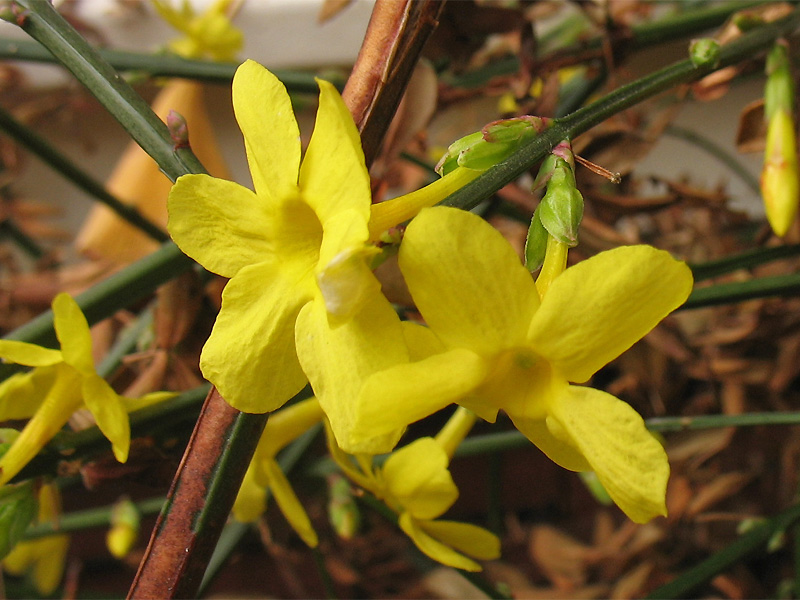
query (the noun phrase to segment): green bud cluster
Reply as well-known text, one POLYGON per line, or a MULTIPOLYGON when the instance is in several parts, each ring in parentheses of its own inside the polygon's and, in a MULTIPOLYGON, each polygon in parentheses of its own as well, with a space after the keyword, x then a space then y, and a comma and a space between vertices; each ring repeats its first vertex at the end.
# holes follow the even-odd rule
POLYGON ((534 189, 546 184, 548 188, 534 214, 529 229, 525 249, 526 266, 532 271, 540 268, 544 261, 548 235, 571 248, 578 244, 578 229, 583 216, 584 204, 582 194, 577 190, 574 172, 574 161, 569 142, 561 142, 543 163, 534 183, 534 189))
POLYGON ((690 57, 692 64, 696 67, 703 67, 707 66, 716 67, 719 61, 720 53, 720 43, 711 38, 702 38, 694 40, 690 43, 689 50, 690 57))
POLYGON ((484 126, 482 130, 458 139, 449 146, 448 150, 436 166, 436 172, 443 176, 459 167, 483 171, 502 161, 549 126, 550 119, 532 116, 522 116, 495 121, 484 126))

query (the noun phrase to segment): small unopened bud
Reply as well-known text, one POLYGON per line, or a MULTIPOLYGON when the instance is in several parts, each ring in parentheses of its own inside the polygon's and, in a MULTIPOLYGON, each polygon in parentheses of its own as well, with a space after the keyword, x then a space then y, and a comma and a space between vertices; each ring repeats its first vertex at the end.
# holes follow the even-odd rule
POLYGON ((184 117, 179 113, 174 110, 169 110, 166 121, 170 136, 174 144, 174 149, 185 148, 189 147, 188 125, 184 117))
POLYGON ((560 163, 556 167, 548 183, 547 191, 540 204, 539 217, 543 226, 552 237, 571 248, 578 244, 578 230, 583 214, 583 200, 582 196, 575 186, 574 175, 566 162, 559 159, 560 163))
POLYGON ((689 50, 690 57, 692 64, 696 67, 716 67, 719 62, 720 54, 720 43, 711 38, 702 38, 694 40, 690 43, 689 50))
POLYGON ((360 512, 352 493, 349 482, 341 476, 330 476, 329 481, 329 490, 330 498, 328 504, 328 513, 330 522, 334 530, 340 538, 347 540, 351 539, 357 533, 360 526, 361 518, 360 512))
POLYGON ((140 514, 134 503, 127 498, 119 501, 113 506, 110 521, 111 526, 107 533, 106 542, 108 548, 112 555, 119 559, 125 558, 128 554, 138 539, 140 520, 140 514))
POLYGON ((780 110, 770 120, 767 133, 765 157, 761 178, 761 189, 768 221, 776 235, 783 236, 787 233, 797 214, 800 195, 800 183, 798 179, 798 163, 794 123, 789 113, 780 110))

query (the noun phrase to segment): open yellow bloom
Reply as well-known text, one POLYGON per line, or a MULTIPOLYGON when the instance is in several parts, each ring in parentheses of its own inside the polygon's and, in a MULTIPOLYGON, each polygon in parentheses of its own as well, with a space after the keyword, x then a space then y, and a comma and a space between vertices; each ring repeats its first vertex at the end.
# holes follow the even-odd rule
POLYGON ((374 435, 412 423, 455 401, 491 422, 502 408, 511 418, 518 429, 559 465, 575 471, 595 471, 612 498, 633 521, 642 522, 665 512, 665 491, 669 470, 666 455, 658 441, 647 431, 641 418, 628 404, 603 391, 569 384, 585 382, 600 368, 629 348, 669 313, 685 301, 693 284, 688 266, 649 246, 625 247, 607 251, 567 269, 552 282, 542 300, 529 273, 521 264, 512 248, 495 229, 473 214, 446 207, 425 209, 409 226, 400 251, 400 266, 415 301, 430 329, 415 334, 424 359, 392 367, 368 377, 358 403, 359 420, 351 435, 374 435))
POLYGON ((126 398, 117 394, 105 380, 96 373, 92 353, 92 339, 87 321, 77 304, 67 293, 60 293, 53 301, 54 325, 61 349, 55 350, 20 341, 0 340, 0 358, 6 361, 35 368, 28 372, 14 375, 0 384, 0 420, 31 419, 0 460, 0 486, 9 481, 60 431, 73 413, 82 408, 87 408, 93 415, 100 430, 111 443, 115 458, 122 463, 127 460, 130 442, 130 430, 128 412, 173 396, 171 392, 155 392, 136 399, 126 398))
POLYGON ((193 59, 209 58, 219 61, 232 61, 241 49, 244 39, 243 33, 230 22, 227 12, 233 0, 216 0, 204 13, 196 14, 189 0, 183 0, 179 11, 172 7, 169 2, 162 0, 151 0, 154 7, 163 19, 186 36, 170 42, 169 48, 178 55, 193 59))
MULTIPOLYGON (((407 358, 399 321, 366 263, 378 249, 368 244, 371 196, 370 183, 356 126, 335 87, 321 80, 317 121, 302 163, 299 132, 286 89, 275 76, 259 64, 249 60, 238 68, 233 83, 233 108, 243 135, 255 192, 232 182, 201 175, 181 176, 170 193, 168 230, 179 247, 209 270, 230 279, 223 293, 221 311, 200 358, 203 374, 235 409, 255 413, 275 410, 301 389, 309 378, 325 411, 334 403, 343 407, 350 403, 333 399, 354 397, 364 375, 407 358)), ((335 429, 350 418, 349 408, 343 408, 333 419, 335 429)))
POLYGON ((239 522, 254 522, 266 511, 268 495, 271 492, 281 511, 291 526, 306 543, 309 547, 315 547, 318 542, 317 535, 303 507, 274 457, 285 446, 322 420, 323 413, 317 399, 312 397, 276 412, 271 415, 246 473, 233 507, 233 515, 239 522))
POLYGON ((443 564, 469 571, 481 571, 480 565, 472 559, 491 560, 500 557, 500 541, 494 534, 480 527, 466 523, 438 520, 458 499, 458 490, 448 470, 449 457, 444 448, 434 439, 429 437, 421 438, 393 452, 381 467, 373 467, 370 458, 364 455, 357 455, 360 471, 329 436, 329 447, 332 457, 352 481, 373 494, 398 515, 398 524, 424 554, 443 564))
MULTIPOLYGON (((56 590, 63 576, 69 542, 69 536, 61 534, 48 536, 29 541, 19 542, 3 560, 3 568, 12 575, 19 576, 29 572, 35 588, 43 596, 50 596, 56 590)), ((60 492, 55 484, 45 484, 40 487, 38 498, 39 504, 38 523, 57 522, 61 512, 60 492)))

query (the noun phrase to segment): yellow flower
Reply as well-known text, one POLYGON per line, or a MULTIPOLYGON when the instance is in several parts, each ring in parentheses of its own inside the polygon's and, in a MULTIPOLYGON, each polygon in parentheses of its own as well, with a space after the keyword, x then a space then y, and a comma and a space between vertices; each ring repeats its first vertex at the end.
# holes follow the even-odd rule
MULTIPOLYGON (((256 413, 276 410, 310 381, 326 413, 330 407, 334 429, 341 429, 351 416, 352 399, 365 375, 407 358, 400 323, 366 262, 378 249, 368 244, 371 196, 369 179, 356 126, 335 87, 322 80, 316 124, 302 163, 299 131, 286 90, 275 76, 259 64, 249 60, 238 68, 233 83, 233 108, 243 135, 255 192, 237 184, 203 175, 181 176, 170 193, 168 230, 181 249, 209 270, 230 279, 223 294, 221 311, 199 361, 204 375, 235 409, 256 413)), ((390 440, 376 444, 385 450, 390 440)))
MULTIPOLYGON (((35 588, 43 596, 50 596, 57 588, 63 575, 70 538, 66 535, 52 535, 33 540, 18 543, 14 548, 3 560, 3 568, 10 574, 18 576, 30 571, 35 588)), ((60 513, 60 492, 54 484, 41 485, 38 498, 39 504, 38 523, 57 523, 60 513)))
POLYGON ((169 43, 170 50, 183 57, 192 59, 209 58, 218 61, 232 61, 241 49, 244 41, 242 32, 231 23, 227 13, 232 0, 217 0, 202 14, 196 15, 189 0, 183 0, 179 10, 174 9, 169 3, 162 0, 151 0, 154 7, 163 19, 186 36, 169 43))
POLYGON ((276 454, 285 446, 323 419, 323 413, 317 399, 313 397, 281 410, 270 416, 245 476, 233 507, 233 515, 239 522, 254 522, 266 511, 268 492, 272 493, 278 506, 291 526, 306 543, 309 547, 316 547, 318 540, 317 535, 302 505, 295 494, 288 480, 275 459, 276 454))
POLYGON ((492 422, 503 409, 523 433, 560 466, 577 471, 594 471, 616 503, 633 520, 641 523, 666 512, 664 499, 669 467, 664 449, 646 429, 640 416, 627 404, 603 391, 569 384, 586 382, 596 371, 630 347, 687 298, 693 283, 688 266, 649 246, 624 247, 602 253, 567 269, 552 282, 542 300, 528 271, 521 264, 512 248, 497 231, 473 214, 441 206, 425 210, 409 226, 400 251, 400 266, 414 299, 430 329, 417 328, 416 343, 421 360, 395 366, 368 377, 357 405, 358 420, 351 435, 376 435, 414 422, 454 401, 492 422))
POLYGON ((448 470, 449 458, 444 448, 431 437, 421 438, 392 453, 381 467, 373 467, 370 458, 364 455, 357 456, 360 469, 356 469, 352 462, 329 435, 328 442, 331 455, 343 471, 352 481, 373 494, 398 515, 398 524, 424 554, 443 564, 468 571, 481 571, 480 565, 472 559, 487 560, 498 558, 500 554, 500 541, 494 534, 480 527, 466 523, 438 520, 453 504, 458 497, 458 490, 448 470))
POLYGON ((159 392, 148 394, 138 399, 125 398, 117 394, 105 380, 96 373, 92 353, 92 341, 87 321, 77 304, 67 293, 60 293, 53 301, 54 325, 61 349, 55 350, 20 341, 0 340, 0 357, 6 361, 36 368, 26 373, 16 374, 0 384, 0 421, 31 418, 0 461, 0 486, 14 477, 67 422, 72 414, 82 408, 87 408, 93 415, 100 430, 112 444, 114 454, 118 461, 126 462, 129 450, 130 436, 128 412, 173 396, 173 392, 159 392))

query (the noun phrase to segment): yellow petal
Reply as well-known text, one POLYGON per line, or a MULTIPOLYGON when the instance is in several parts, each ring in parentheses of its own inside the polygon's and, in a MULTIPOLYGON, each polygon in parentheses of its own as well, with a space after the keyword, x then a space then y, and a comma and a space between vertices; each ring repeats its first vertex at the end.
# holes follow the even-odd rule
POLYGON ((665 495, 669 472, 669 466, 667 456, 662 446, 645 427, 643 420, 632 407, 610 394, 588 387, 568 386, 552 404, 552 416, 562 428, 569 440, 584 456, 613 500, 634 522, 643 523, 659 515, 666 515, 665 495))
POLYGON ((278 451, 307 431, 323 419, 324 413, 316 397, 312 397, 283 408, 271 414, 260 440, 256 452, 261 455, 268 457, 274 457, 278 451))
POLYGON ((517 416, 509 415, 517 429, 542 451, 548 458, 565 469, 578 472, 592 470, 591 466, 577 448, 572 444, 555 437, 546 424, 546 419, 529 419, 517 416))
POLYGON ((83 392, 84 402, 93 415, 98 427, 103 434, 111 443, 115 457, 121 464, 127 461, 130 444, 130 429, 128 416, 121 398, 101 376, 95 375, 83 379, 83 392))
POLYGON ((263 461, 255 455, 249 465, 244 477, 233 506, 232 513, 235 519, 242 523, 251 523, 257 521, 262 514, 266 511, 268 494, 267 490, 268 480, 263 467, 263 461))
POLYGON ((308 516, 285 475, 276 461, 268 460, 264 465, 269 478, 270 489, 283 515, 295 531, 309 547, 316 547, 318 543, 317 535, 308 516))
POLYGON ((499 558, 501 551, 499 538, 494 534, 483 528, 467 523, 437 520, 435 521, 419 522, 420 527, 431 536, 446 545, 471 557, 483 560, 491 560, 499 558))
POLYGON ((165 401, 175 397, 179 394, 176 392, 159 391, 149 393, 137 398, 132 398, 120 396, 121 399, 126 412, 131 413, 142 409, 165 401))
POLYGON ((667 252, 643 245, 618 248, 604 252, 567 269, 552 283, 530 325, 530 340, 535 350, 552 364, 554 369, 573 382, 585 382, 599 369, 618 356, 646 334, 666 316, 685 301, 692 288, 692 275, 685 263, 673 259, 667 252))
POLYGON ((266 200, 275 201, 297 194, 297 181, 300 162, 300 140, 299 131, 288 94, 283 84, 268 70, 254 61, 248 59, 237 70, 233 80, 232 95, 236 118, 244 137, 246 152, 255 191, 266 200))
POLYGON ((429 326, 447 346, 467 348, 480 354, 487 355, 524 343, 527 328, 539 302, 534 282, 510 245, 499 232, 477 216, 462 210, 444 207, 435 207, 422 211, 409 225, 400 249, 399 264, 415 302, 429 326))
POLYGON ((277 269, 265 263, 244 268, 226 285, 222 297, 222 306, 211 335, 203 348, 200 364, 204 376, 217 387, 223 398, 233 407, 244 412, 261 413, 277 409, 304 387, 306 380, 295 353, 294 332, 298 311, 311 295, 299 283, 284 280, 277 269))
POLYGON ((458 499, 458 490, 448 470, 449 459, 443 447, 433 438, 423 437, 392 453, 387 459, 382 469, 383 478, 389 494, 412 516, 417 519, 433 519, 444 513, 458 499))
POLYGON ((365 164, 360 138, 351 114, 333 85, 328 82, 317 79, 320 89, 319 106, 314 130, 300 168, 299 182, 302 196, 316 212, 325 227, 331 217, 345 210, 356 210, 360 221, 365 224, 365 242, 367 238, 366 225, 369 220, 371 200, 370 179, 365 164))
POLYGON ((0 357, 5 361, 28 366, 39 367, 50 366, 64 361, 61 351, 47 348, 25 342, 13 340, 0 340, 0 357))
POLYGON ((53 385, 58 372, 58 368, 46 367, 40 367, 28 372, 15 374, 0 383, 0 421, 30 418, 43 402, 49 390, 53 385))
POLYGON ((173 239, 183 252, 211 271, 225 277, 233 277, 242 267, 263 262, 270 259, 273 251, 268 237, 270 223, 269 210, 264 198, 259 197, 250 190, 232 182, 203 175, 192 175, 181 176, 170 191, 168 203, 169 216, 168 229, 173 239))
POLYGON ((92 340, 87 321, 80 308, 73 298, 65 293, 60 293, 54 299, 52 303, 55 331, 60 343, 63 359, 66 363, 85 375, 95 375, 94 361, 92 355, 92 340))
POLYGON ((44 596, 49 596, 56 590, 63 576, 69 544, 69 535, 54 535, 39 539, 37 552, 40 553, 40 558, 34 566, 33 577, 34 584, 38 592, 44 596))
POLYGON ((464 349, 455 349, 412 363, 402 363, 378 372, 366 379, 358 398, 352 432, 354 441, 373 435, 383 434, 394 429, 401 428, 428 416, 452 403, 459 401, 482 383, 487 374, 486 362, 475 353, 464 349))
POLYGON ((77 371, 68 365, 62 363, 51 367, 54 372, 50 388, 42 391, 46 394, 36 412, 13 442, 10 448, 0 459, 0 485, 5 484, 19 472, 61 429, 67 422, 70 416, 83 405, 81 393, 81 377, 77 371))
POLYGON ((343 320, 329 315, 323 301, 319 297, 302 309, 297 319, 296 334, 297 352, 304 370, 321 405, 327 416, 338 443, 346 452, 376 454, 387 452, 395 445, 403 430, 389 430, 358 441, 353 440, 351 434, 357 414, 355 402, 364 380, 373 373, 397 363, 406 362, 408 358, 399 318, 379 289, 371 289, 361 308, 352 318, 343 320))
POLYGON ((441 341, 429 328, 410 321, 402 321, 404 337, 410 353, 411 361, 419 361, 439 353, 446 351, 446 349, 441 341))
POLYGON ((452 548, 435 539, 424 530, 420 523, 407 513, 402 513, 399 518, 398 524, 420 550, 429 557, 445 565, 464 570, 474 572, 483 570, 479 564, 456 551, 452 548))

